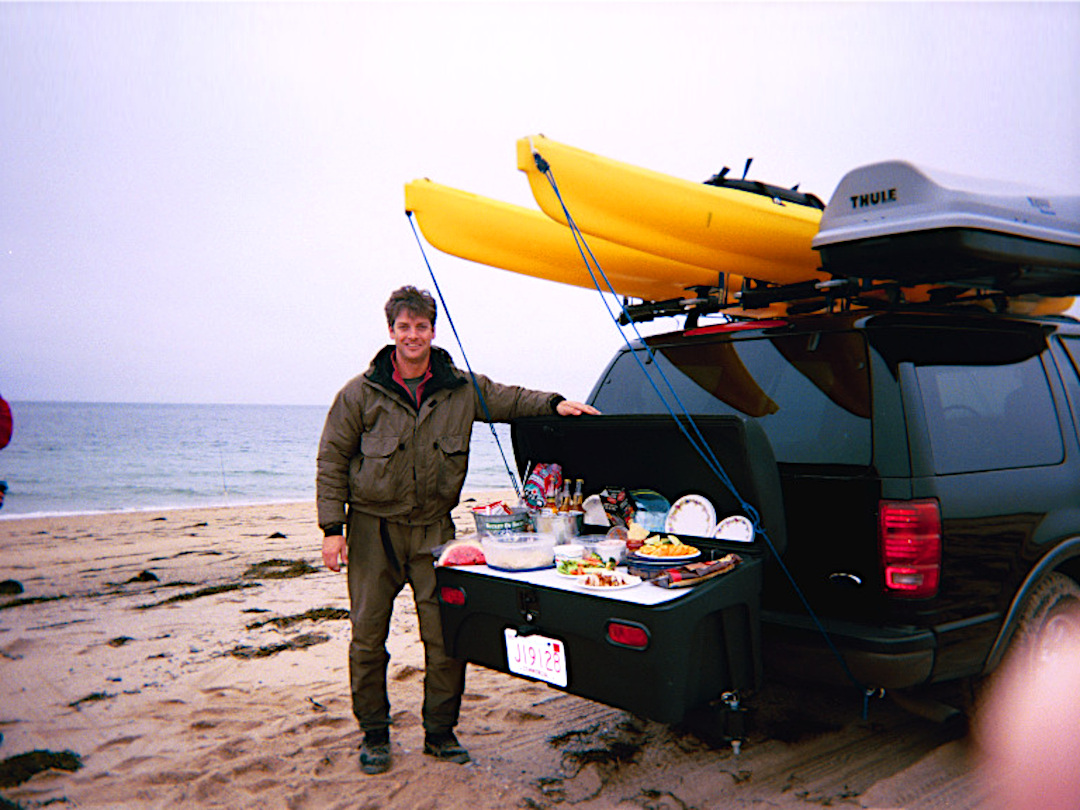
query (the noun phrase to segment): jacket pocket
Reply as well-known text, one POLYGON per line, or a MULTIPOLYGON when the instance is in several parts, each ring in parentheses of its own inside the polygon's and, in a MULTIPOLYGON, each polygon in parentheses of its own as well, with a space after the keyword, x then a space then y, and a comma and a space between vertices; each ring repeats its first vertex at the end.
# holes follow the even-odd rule
POLYGON ((353 459, 350 466, 350 499, 357 503, 381 504, 402 500, 413 483, 406 458, 404 440, 400 436, 371 434, 366 433, 361 436, 360 455, 353 459))
POLYGON ((459 495, 467 473, 470 435, 466 434, 453 434, 440 437, 435 441, 437 467, 436 494, 438 498, 456 500, 459 495))

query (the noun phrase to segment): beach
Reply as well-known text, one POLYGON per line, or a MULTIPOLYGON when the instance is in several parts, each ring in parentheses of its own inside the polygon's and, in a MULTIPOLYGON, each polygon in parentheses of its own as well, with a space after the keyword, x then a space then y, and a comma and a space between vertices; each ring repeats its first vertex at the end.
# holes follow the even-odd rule
MULTIPOLYGON (((757 696, 753 730, 741 752, 546 686, 470 665, 458 735, 474 760, 464 767, 424 757, 421 707, 423 654, 408 588, 396 604, 389 643, 394 763, 389 773, 373 777, 360 774, 357 758, 361 735, 351 714, 347 675, 348 603, 344 575, 323 568, 313 503, 90 514, 0 521, 0 629, 0 760, 35 751, 53 766, 22 781, 5 770, 0 796, 20 807, 138 808, 167 807, 289 808, 726 807, 981 807, 988 794, 972 762, 969 742, 881 700, 864 721, 851 691, 768 688, 757 696)), ((472 493, 453 513, 461 535, 473 531, 469 506, 513 493, 472 493)))

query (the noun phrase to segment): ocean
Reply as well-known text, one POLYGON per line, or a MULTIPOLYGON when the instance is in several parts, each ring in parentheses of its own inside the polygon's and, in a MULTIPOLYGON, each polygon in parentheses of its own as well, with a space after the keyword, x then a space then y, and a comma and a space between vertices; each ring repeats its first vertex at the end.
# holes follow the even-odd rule
MULTIPOLYGON (((0 478, 9 485, 0 519, 23 516, 268 503, 314 500, 316 451, 327 408, 323 406, 287 406, 13 402, 14 432, 11 443, 0 452, 0 478)), ((475 424, 465 491, 508 488, 513 486, 488 424, 475 424)), ((508 425, 494 426, 512 468, 513 458, 508 425)))

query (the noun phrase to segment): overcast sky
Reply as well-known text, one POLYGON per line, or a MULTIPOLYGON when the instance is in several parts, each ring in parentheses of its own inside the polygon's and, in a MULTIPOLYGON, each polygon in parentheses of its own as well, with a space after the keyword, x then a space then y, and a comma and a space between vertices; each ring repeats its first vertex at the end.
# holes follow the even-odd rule
MULTIPOLYGON (((210 3, 0 4, 0 390, 7 399, 324 404, 387 340, 382 306, 390 290, 404 283, 433 286, 403 209, 403 184, 418 176, 517 204, 536 207, 513 151, 518 137, 537 133, 609 157, 698 182, 754 156, 752 177, 829 196, 844 173, 861 164, 898 157, 942 169, 1077 193, 1080 185, 1080 3, 663 3, 210 3)), ((472 367, 497 379, 582 398, 622 338, 596 294, 456 260, 424 244, 472 367)), ((444 314, 440 313, 437 342, 462 359, 444 314)))

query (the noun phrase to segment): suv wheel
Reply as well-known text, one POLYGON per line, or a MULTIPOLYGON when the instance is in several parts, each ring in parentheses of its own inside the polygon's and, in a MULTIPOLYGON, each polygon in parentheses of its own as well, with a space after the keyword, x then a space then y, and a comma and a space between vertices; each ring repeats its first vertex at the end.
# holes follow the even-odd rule
POLYGON ((1053 572, 1040 582, 1027 599, 1013 640, 1010 645, 1010 657, 1017 657, 1025 664, 1038 666, 1048 664, 1054 660, 1056 652, 1062 650, 1070 639, 1080 639, 1080 584, 1063 573, 1053 572))
POLYGON ((994 782, 993 792, 1005 808, 1029 805, 1032 796, 1038 795, 1041 807, 1074 807, 1080 784, 1076 763, 1076 728, 1080 718, 1080 693, 1077 688, 1080 665, 1080 583, 1061 573, 1052 573, 1035 588, 1026 602, 1020 625, 1001 668, 993 674, 987 694, 983 695, 976 731, 986 773, 994 782))
POLYGON ((1032 678, 1052 667, 1057 658, 1066 656, 1080 647, 1080 584, 1064 573, 1054 572, 1045 577, 1028 596, 1024 604, 1017 628, 1000 663, 993 672, 972 680, 969 685, 969 692, 964 702, 965 710, 969 715, 984 711, 988 700, 1007 691, 1009 682, 1019 688, 1032 678))

